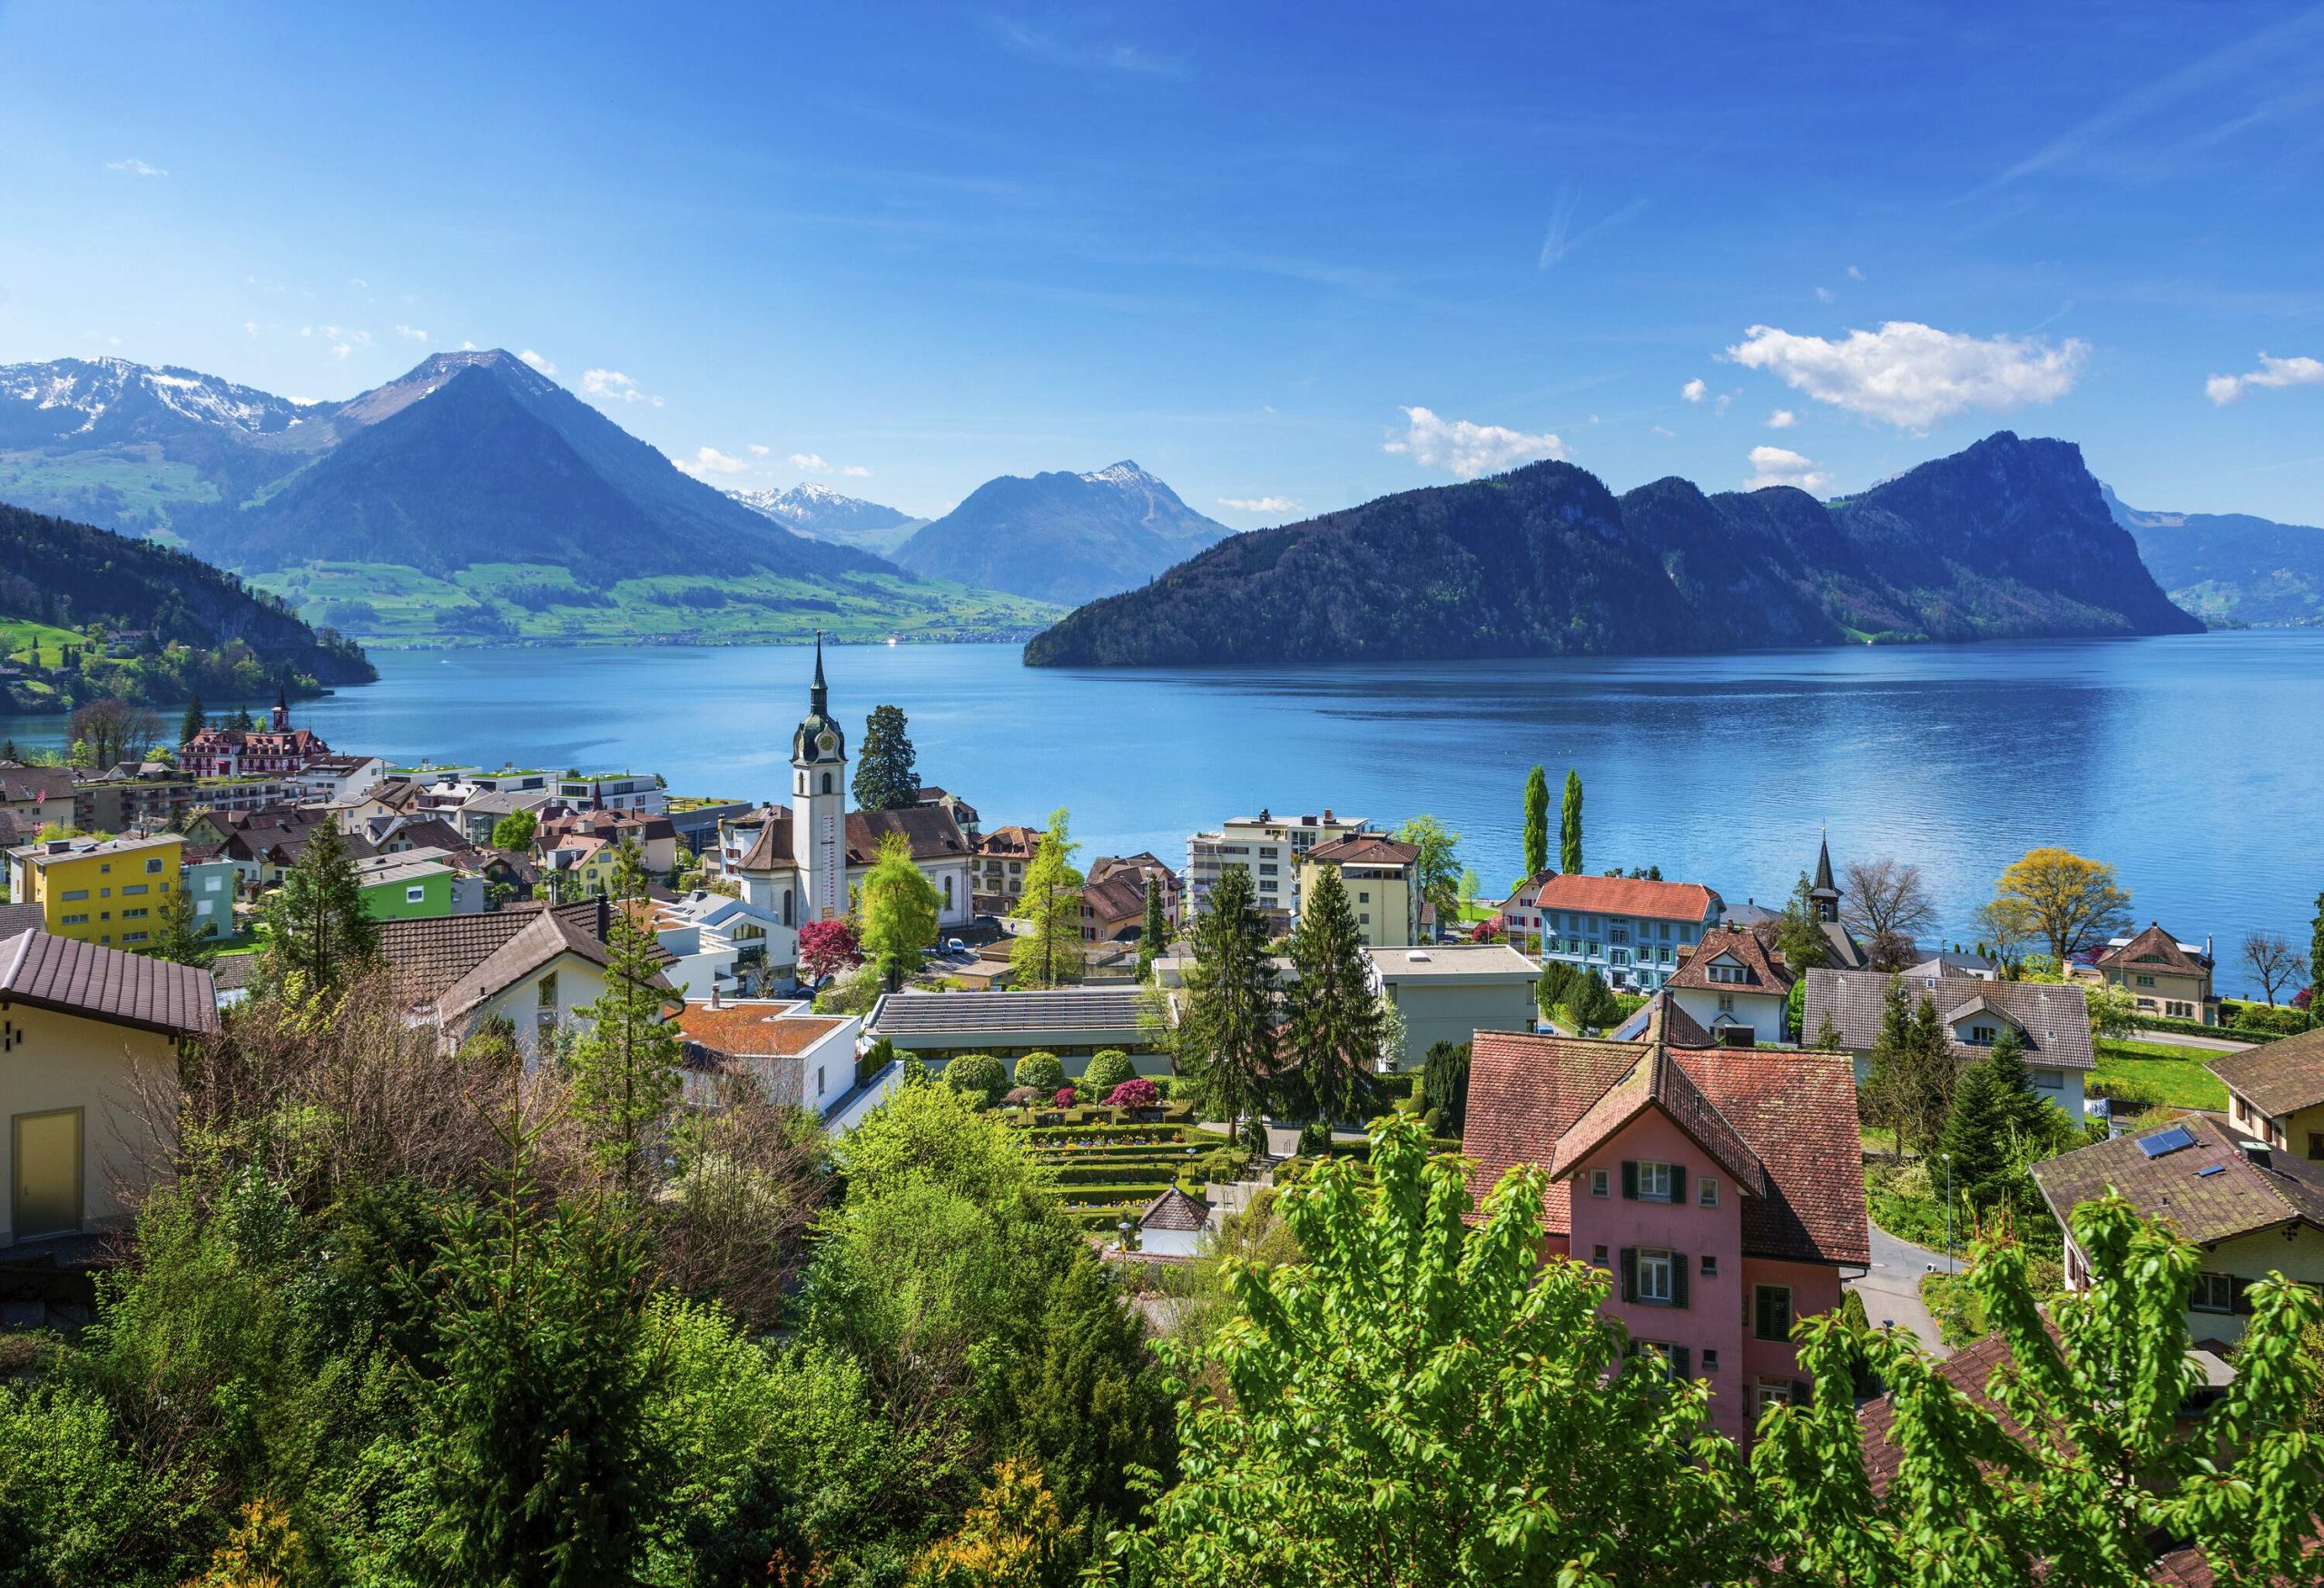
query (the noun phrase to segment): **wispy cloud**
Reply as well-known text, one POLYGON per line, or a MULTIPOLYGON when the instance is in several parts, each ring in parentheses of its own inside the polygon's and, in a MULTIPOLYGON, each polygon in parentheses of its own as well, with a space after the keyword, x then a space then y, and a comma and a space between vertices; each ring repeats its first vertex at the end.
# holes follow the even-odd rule
POLYGON ((1217 498, 1218 505, 1239 512, 1271 515, 1287 514, 1301 509, 1301 501, 1285 496, 1268 495, 1255 498, 1217 498))
POLYGON ((2000 336, 1982 339, 1908 321, 1888 321, 1876 331, 1857 330, 1837 341, 1758 324, 1748 329, 1745 340, 1726 350, 1726 357, 1750 369, 1767 370, 1812 399, 1875 419, 1917 431, 1970 409, 2001 411, 2056 399, 2071 390, 2087 357, 2087 344, 2072 338, 2055 346, 2037 339, 2000 336))
POLYGON ((424 344, 429 340, 429 334, 425 330, 399 323, 395 328, 398 334, 405 339, 424 344))
POLYGON ((1836 301, 1837 294, 1832 290, 1820 284, 1813 289, 1815 296, 1822 303, 1829 304, 1836 301))
POLYGON ((632 378, 620 371, 605 369, 592 368, 584 371, 581 385, 582 395, 631 403, 643 403, 657 408, 664 406, 664 399, 659 396, 643 391, 632 378))
POLYGON ((2324 383, 2324 361, 2311 357, 2276 358, 2262 351, 2259 355, 2260 369, 2240 375, 2214 375, 2206 381, 2205 391, 2214 404, 2223 406, 2238 401, 2249 388, 2279 389, 2324 383))
POLYGON ((1442 469, 1465 480, 1526 462, 1566 457, 1564 442, 1553 432, 1531 434, 1496 425, 1480 425, 1465 419, 1446 420, 1424 407, 1403 408, 1408 428, 1401 436, 1392 432, 1382 445, 1385 452, 1409 456, 1424 468, 1442 469))
POLYGON ((348 359, 357 348, 369 345, 372 340, 371 333, 367 330, 330 325, 313 326, 301 326, 300 334, 303 338, 322 340, 328 344, 333 356, 340 360, 348 359))
POLYGON ((749 444, 747 450, 755 458, 763 459, 771 455, 771 448, 762 444, 749 444))
POLYGON ((1854 264, 1846 266, 1846 275, 1852 281, 1859 282, 1863 281, 1866 278, 1859 267, 1854 264))
POLYGON ((528 348, 519 350, 517 358, 544 376, 553 377, 558 372, 556 364, 534 350, 528 348))
POLYGON ((750 466, 743 460, 726 454, 713 447, 705 445, 699 448, 694 459, 673 459, 674 467, 696 478, 708 480, 717 476, 730 476, 745 472, 750 466))
POLYGON ((1832 478, 1809 459, 1797 452, 1786 449, 1765 445, 1753 448, 1748 456, 1753 473, 1745 482, 1745 489, 1755 489, 1788 485, 1812 493, 1821 491, 1829 485, 1832 478))
POLYGON ((791 454, 788 460, 793 467, 804 472, 824 474, 832 473, 832 466, 821 454, 799 452, 791 454))
POLYGON ((1699 377, 1686 381, 1679 390, 1682 399, 1690 403, 1700 403, 1705 400, 1708 390, 1706 382, 1699 377))
POLYGON ((261 328, 256 321, 246 321, 242 326, 247 334, 257 335, 261 328))
POLYGON ((1537 261, 1538 268, 1549 269, 1581 247, 1637 218, 1649 207, 1651 201, 1643 197, 1636 199, 1577 231, 1572 228, 1579 204, 1579 191, 1571 184, 1562 189, 1553 208, 1537 261))
POLYGON ((1134 43, 1114 40, 1073 40, 1015 19, 997 16, 985 19, 991 33, 1010 53, 1051 65, 1083 70, 1101 70, 1165 77, 1183 77, 1188 74, 1183 59, 1154 53, 1134 43))
POLYGON ((872 472, 868 467, 858 465, 850 465, 842 468, 841 473, 845 477, 858 478, 870 478, 872 472))
POLYGON ((1797 416, 1793 410, 1778 409, 1765 421, 1767 428, 1780 429, 1793 428, 1797 423, 1797 416))
POLYGON ((143 177, 153 178, 165 177, 168 173, 167 170, 152 164, 141 159, 130 157, 108 163, 106 169, 143 177))

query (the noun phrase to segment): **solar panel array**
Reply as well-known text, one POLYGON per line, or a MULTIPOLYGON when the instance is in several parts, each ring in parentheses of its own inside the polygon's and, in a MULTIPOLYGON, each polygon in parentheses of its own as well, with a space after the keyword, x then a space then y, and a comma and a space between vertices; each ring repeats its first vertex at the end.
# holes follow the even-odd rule
POLYGON ((896 994, 885 997, 871 1024, 872 1031, 889 1035, 951 1032, 1135 1030, 1139 1024, 1144 994, 1136 987, 1033 991, 896 994))
POLYGON ((2147 1158, 2153 1159, 2195 1145, 2195 1136, 2183 1126, 2174 1126, 2167 1129, 2138 1139, 2138 1144, 2147 1158))

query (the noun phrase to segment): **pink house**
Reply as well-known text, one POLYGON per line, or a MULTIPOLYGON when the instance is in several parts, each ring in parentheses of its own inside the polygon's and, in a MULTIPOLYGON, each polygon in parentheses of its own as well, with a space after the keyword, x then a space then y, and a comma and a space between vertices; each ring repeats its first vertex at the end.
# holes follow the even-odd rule
POLYGON ((1473 1162, 1470 1187, 1480 1201, 1512 1164, 1537 1162, 1552 1177, 1543 1203, 1548 1249, 1609 1269, 1616 1284, 1605 1309, 1622 1323, 1636 1348, 1656 1350, 1680 1374, 1709 1381, 1715 1424, 1732 1437, 1747 1438, 1764 1404, 1805 1395, 1789 1335, 1793 1322, 1838 1307, 1844 1269, 1869 1262, 1853 1063, 1845 1053, 1723 1049, 1665 996, 1654 1001, 1642 1038, 1626 1041, 1479 1031, 1473 1041, 1464 1150, 1473 1162))

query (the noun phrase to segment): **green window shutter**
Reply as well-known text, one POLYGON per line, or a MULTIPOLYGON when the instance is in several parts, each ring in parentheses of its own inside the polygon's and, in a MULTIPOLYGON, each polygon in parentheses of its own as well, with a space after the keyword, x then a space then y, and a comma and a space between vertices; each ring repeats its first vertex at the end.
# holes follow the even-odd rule
POLYGON ((2250 1316, 2253 1309, 2249 1295, 2250 1280, 2234 1276, 2230 1280, 2230 1303, 2231 1312, 2236 1315, 2250 1316))
POLYGON ((1682 1346, 1673 1346, 1672 1362, 1674 1374, 1679 1379, 1692 1378, 1692 1353, 1689 1347, 1682 1346))
POLYGON ((1676 1205, 1685 1205, 1688 1200, 1688 1175, 1683 1166, 1673 1164, 1670 1170, 1671 1178, 1671 1202, 1676 1205))
POLYGON ((1638 1200, 1638 1168, 1636 1162, 1631 1160, 1623 1160, 1620 1165, 1621 1195, 1624 1199, 1638 1200))
POLYGON ((1671 1306, 1678 1308, 1686 1308, 1688 1305, 1689 1272, 1689 1259, 1683 1254, 1673 1252, 1671 1258, 1671 1306))
POLYGON ((1635 1299, 1637 1263, 1635 1248, 1624 1247, 1619 1251, 1619 1297, 1625 1302, 1635 1299))
POLYGON ((1809 1381, 1793 1380, 1791 1386, 1792 1404, 1804 1409, 1811 1406, 1813 1403, 1813 1385, 1809 1381))

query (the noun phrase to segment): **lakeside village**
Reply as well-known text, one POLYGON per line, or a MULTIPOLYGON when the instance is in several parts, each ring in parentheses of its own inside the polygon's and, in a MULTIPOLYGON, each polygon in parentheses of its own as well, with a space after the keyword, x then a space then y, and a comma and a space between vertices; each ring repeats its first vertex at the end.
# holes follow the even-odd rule
MULTIPOLYGON (((1515 1215, 1491 1196, 1506 1177, 1541 1192, 1526 1251, 1587 1263, 1610 1336, 1697 1386, 1704 1427, 1747 1451, 1834 1393, 1851 1397, 1874 1510, 1933 1423, 1931 1387, 2062 1461, 2092 1428, 2032 1429, 2037 1402, 1987 1379, 2034 1334, 2130 1316, 2186 1358, 2140 1437, 2264 1446, 2295 1413, 2315 1426, 2316 1287, 2324 1285, 2324 1038, 2307 1009, 2323 949, 2254 936, 2230 961, 2262 1000, 2222 998, 2219 951, 2199 923, 2140 922, 2109 867, 2055 849, 2033 852, 1999 879, 1974 946, 1925 942, 1937 911, 1906 860, 1836 862, 1814 833, 1796 893, 1776 910, 1651 872, 1588 873, 1578 778, 1554 816, 1541 768, 1524 789, 1527 876, 1488 900, 1438 823, 1261 812, 1189 836, 1184 856, 1078 857, 1066 821, 988 826, 966 797, 921 782, 901 710, 881 705, 859 740, 830 715, 820 645, 783 800, 675 794, 651 774, 396 765, 323 743, 279 702, 262 727, 190 722, 172 754, 94 767, 0 764, 9 902, 0 907, 1 1304, 14 1330, 81 1332, 133 1248, 121 1237, 232 1112, 212 1055, 310 1040, 321 1008, 421 1067, 492 1050, 517 1078, 571 1072, 573 1107, 623 1186, 654 1142, 716 1139, 728 1164, 837 1153, 925 1087, 1006 1132, 1156 1336, 1246 1293, 1221 1258, 1324 1257, 1320 1211, 1285 1222, 1285 1192, 1422 1174, 1420 1150, 1459 1154, 1472 1227, 1515 1215), (2304 1339, 2305 1410, 2269 1379, 2265 1427, 2242 1399, 2247 1331, 2304 1339), (1836 1321, 1903 1343, 1834 1355, 1836 1321), (2034 1297, 2050 1314, 1998 1315, 2009 1296, 2034 1297), (743 1119, 753 1139, 696 1136, 743 1119)), ((2285 1536, 2230 1508, 2201 1524, 2175 1479, 2144 1497, 2137 1569, 2198 1571, 2222 1527, 2280 1565, 2285 1536)), ((756 1326, 784 1315, 816 1198, 801 1193, 767 1273, 743 1280, 694 1235, 670 1244, 684 1274, 756 1326)), ((419 1153, 450 1105, 364 1070, 379 1095, 330 1107, 414 1110, 369 1122, 419 1153)), ((689 1208, 689 1167, 658 1195, 689 1208)))

